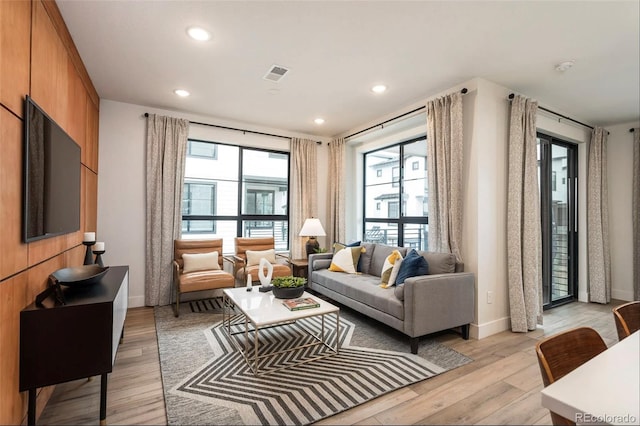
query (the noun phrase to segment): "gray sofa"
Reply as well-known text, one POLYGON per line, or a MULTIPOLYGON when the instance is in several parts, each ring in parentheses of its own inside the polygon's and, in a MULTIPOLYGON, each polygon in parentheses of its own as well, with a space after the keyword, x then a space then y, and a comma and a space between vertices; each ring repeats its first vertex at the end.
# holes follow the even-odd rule
POLYGON ((386 289, 380 287, 380 277, 385 258, 397 248, 404 257, 409 249, 377 244, 364 243, 365 252, 361 254, 359 265, 360 272, 356 274, 328 271, 333 253, 312 254, 309 258, 308 285, 310 289, 398 330, 410 337, 411 353, 417 353, 419 337, 442 330, 459 327, 463 338, 468 340, 470 323, 474 320, 475 292, 475 279, 473 273, 463 272, 463 264, 457 262, 453 254, 418 251, 429 263, 429 274, 406 279, 404 284, 386 289))

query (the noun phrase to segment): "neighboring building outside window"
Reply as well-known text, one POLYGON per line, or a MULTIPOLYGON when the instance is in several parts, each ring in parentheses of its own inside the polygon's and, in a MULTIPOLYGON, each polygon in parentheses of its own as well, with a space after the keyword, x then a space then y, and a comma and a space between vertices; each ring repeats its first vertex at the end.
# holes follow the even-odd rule
POLYGON ((364 241, 411 247, 423 250, 427 250, 428 214, 428 192, 426 162, 427 143, 425 136, 369 152, 364 154, 364 241), (385 173, 385 169, 390 171, 385 173))
POLYGON ((274 236, 276 251, 288 251, 288 229, 289 153, 197 140, 189 140, 185 165, 185 182, 182 213, 182 237, 195 239, 200 238, 223 238, 223 252, 228 253, 234 252, 234 238, 238 236, 253 237, 274 236))

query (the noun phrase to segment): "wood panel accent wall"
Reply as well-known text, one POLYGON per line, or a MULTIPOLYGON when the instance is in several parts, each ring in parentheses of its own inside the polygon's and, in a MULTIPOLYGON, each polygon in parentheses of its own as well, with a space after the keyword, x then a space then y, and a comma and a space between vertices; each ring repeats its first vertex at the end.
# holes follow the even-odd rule
MULTIPOLYGON (((98 149, 99 98, 79 55, 55 2, 50 0, 0 1, 0 335, 0 424, 16 424, 25 423, 27 395, 18 391, 19 353, 19 312, 34 300, 36 295, 46 287, 49 274, 60 268, 82 264, 85 249, 82 243, 83 231, 96 231, 97 219, 98 149), (27 93, 81 146, 82 156, 81 229, 74 233, 26 244, 22 242, 22 206, 23 102, 27 93)), ((37 406, 39 413, 50 397, 53 387, 40 389, 37 406)))

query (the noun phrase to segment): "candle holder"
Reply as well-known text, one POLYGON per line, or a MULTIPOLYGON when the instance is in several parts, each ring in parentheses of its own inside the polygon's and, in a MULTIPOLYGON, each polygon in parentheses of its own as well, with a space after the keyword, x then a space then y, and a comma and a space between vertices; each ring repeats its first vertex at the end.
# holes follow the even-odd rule
POLYGON ((90 247, 94 245, 96 241, 83 241, 83 245, 87 246, 86 247, 86 251, 83 265, 89 265, 94 264, 92 254, 91 256, 91 251, 90 247))
POLYGON ((100 267, 104 267, 103 261, 101 255, 105 253, 105 250, 102 250, 96 251, 94 249, 93 254, 97 255, 96 256, 95 259, 95 263, 99 265, 100 267))

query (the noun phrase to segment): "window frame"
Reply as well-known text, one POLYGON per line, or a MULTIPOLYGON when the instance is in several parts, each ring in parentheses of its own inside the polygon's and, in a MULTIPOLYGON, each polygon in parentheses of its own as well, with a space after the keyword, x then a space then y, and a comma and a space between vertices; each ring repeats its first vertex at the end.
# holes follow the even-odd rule
MULTIPOLYGON (((364 152, 362 156, 363 171, 362 204, 363 217, 362 222, 362 240, 366 241, 367 223, 393 224, 397 227, 398 241, 397 245, 401 247, 404 246, 404 239, 405 225, 410 224, 421 224, 428 225, 428 209, 424 216, 404 216, 403 214, 406 207, 405 202, 398 203, 398 218, 393 218, 389 217, 383 218, 375 218, 367 216, 367 178, 366 159, 367 155, 380 151, 396 147, 399 147, 399 174, 397 182, 397 186, 393 185, 393 176, 392 179, 392 188, 399 190, 397 200, 403 200, 402 196, 404 188, 405 171, 404 158, 404 147, 413 143, 419 142, 427 139, 427 135, 423 135, 404 141, 398 142, 368 151, 364 152)), ((426 153, 425 155, 425 171, 427 168, 426 153)), ((428 179, 428 174, 424 176, 428 179)), ((428 200, 428 192, 426 197, 428 200)))
MULTIPOLYGON (((190 181, 185 180, 183 184, 183 191, 182 202, 186 201, 185 196, 185 192, 191 193, 191 191, 186 191, 186 189, 192 185, 209 186, 211 191, 211 206, 214 216, 217 209, 216 197, 217 195, 217 182, 206 180, 201 181, 189 180, 190 181)), ((216 230, 216 225, 215 221, 212 221, 212 229, 205 231, 197 231, 192 232, 188 231, 184 232, 182 230, 182 222, 196 220, 210 220, 201 218, 211 216, 209 215, 201 215, 187 214, 181 213, 181 234, 215 234, 216 230)), ((188 210, 191 210, 191 198, 189 197, 188 210)), ((190 227, 187 224, 187 229, 190 227)))
MULTIPOLYGON (((244 224, 248 222, 284 222, 290 235, 289 225, 290 221, 290 210, 291 178, 290 174, 291 160, 290 152, 271 149, 253 147, 214 141, 209 141, 193 138, 189 138, 187 143, 194 142, 216 144, 216 158, 205 156, 192 156, 213 161, 219 161, 217 145, 229 146, 238 148, 237 183, 237 215, 219 215, 214 213, 213 215, 181 215, 181 221, 188 220, 208 220, 213 221, 213 227, 216 228, 216 221, 236 221, 236 237, 243 237, 243 232, 244 224), (247 214, 243 213, 243 208, 244 196, 247 192, 244 187, 243 174, 243 159, 245 151, 255 151, 268 153, 286 157, 287 163, 286 192, 286 210, 284 214, 273 214, 269 215, 259 214, 247 214)), ((287 235, 285 251, 290 249, 290 239, 287 235)), ((217 181, 208 180, 205 182, 215 184, 217 181)), ((185 183, 190 182, 189 178, 185 178, 185 183)), ((214 206, 218 205, 214 199, 214 206)))

